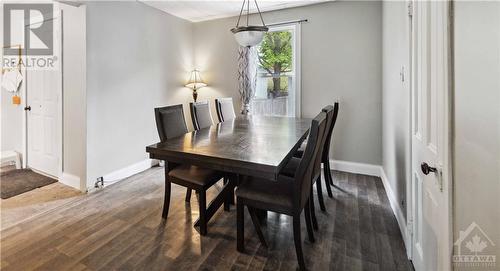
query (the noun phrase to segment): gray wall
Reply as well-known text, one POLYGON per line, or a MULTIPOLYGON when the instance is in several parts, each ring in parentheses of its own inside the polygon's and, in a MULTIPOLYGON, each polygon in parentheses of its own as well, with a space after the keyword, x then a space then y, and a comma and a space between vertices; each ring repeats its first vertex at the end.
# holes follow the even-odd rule
MULTIPOLYGON (((309 22, 302 25, 302 116, 313 117, 324 105, 334 103, 338 98, 341 104, 339 116, 334 137, 333 159, 381 165, 382 159, 382 122, 381 118, 382 60, 381 56, 382 36, 382 4, 378 2, 367 2, 341 1, 264 13, 264 20, 269 23, 307 18, 309 22)), ((229 96, 238 101, 239 97, 237 89, 237 45, 229 29, 235 26, 236 18, 226 18, 194 24, 194 32, 196 65, 202 72, 210 88, 200 90, 200 99, 211 99, 218 96, 229 96)))
POLYGON ((467 2, 457 1, 455 6, 455 143, 454 197, 455 201, 455 240, 460 230, 465 230, 472 222, 476 222, 496 244, 497 270, 500 270, 498 260, 500 256, 500 125, 500 2, 467 2))
POLYGON ((410 113, 409 62, 409 42, 408 37, 409 31, 406 2, 402 1, 383 1, 383 95, 382 119, 383 123, 383 167, 390 185, 395 195, 397 201, 406 218, 406 184, 410 181, 409 177, 410 163, 410 140, 409 136, 410 122, 410 113), (405 82, 402 81, 400 75, 403 65, 405 72, 405 82))
POLYGON ((191 92, 183 87, 193 66, 192 31, 192 24, 188 22, 137 2, 88 2, 87 7, 87 187, 92 186, 96 178, 141 161, 148 157, 144 147, 159 141, 155 124, 153 108, 170 104, 190 102, 191 92))

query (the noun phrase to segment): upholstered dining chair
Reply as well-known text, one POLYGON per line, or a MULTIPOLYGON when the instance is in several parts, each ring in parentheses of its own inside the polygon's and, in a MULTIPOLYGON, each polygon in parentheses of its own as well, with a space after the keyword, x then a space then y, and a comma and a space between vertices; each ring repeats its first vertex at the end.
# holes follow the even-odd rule
MULTIPOLYGON (((171 182, 189 188, 186 197, 186 201, 189 201, 192 188, 199 194, 199 217, 200 235, 207 235, 207 225, 206 214, 207 210, 206 199, 206 192, 209 188, 223 177, 223 173, 220 172, 191 165, 178 165, 171 163, 166 163, 165 168, 165 188, 164 203, 162 217, 167 220, 170 202, 171 186, 171 182)), ((155 117, 160 140, 163 142, 169 139, 182 136, 188 132, 183 111, 183 107, 180 103, 179 105, 168 106, 159 108, 155 108, 155 117)))
MULTIPOLYGON (((313 178, 313 184, 316 183, 318 202, 322 211, 326 211, 326 207, 324 203, 321 180, 321 164, 323 164, 325 179, 324 177, 325 184, 329 197, 333 197, 330 185, 333 181, 331 179, 331 173, 329 163, 329 149, 333 128, 335 124, 338 113, 338 103, 335 103, 335 106, 328 105, 321 110, 327 114, 327 127, 325 130, 325 136, 321 144, 321 159, 317 161, 313 178)), ((289 176, 294 176, 304 152, 304 146, 295 153, 295 157, 291 158, 285 166, 282 173, 289 176)), ((314 206, 314 200, 311 194, 311 208, 312 206, 311 214, 312 222, 315 229, 318 229, 314 206)), ((307 144, 303 145, 307 147, 307 144)))
POLYGON ((241 252, 245 251, 244 240, 244 208, 246 205, 262 245, 268 247, 255 214, 255 209, 267 210, 292 216, 293 222, 293 230, 295 247, 299 266, 301 270, 306 270, 302 248, 301 229, 300 215, 304 209, 306 217, 306 227, 310 241, 314 243, 314 237, 311 222, 309 205, 314 171, 316 164, 315 162, 321 158, 320 146, 326 130, 326 113, 322 112, 312 120, 306 149, 297 169, 296 174, 292 177, 280 174, 277 181, 272 181, 256 178, 248 177, 243 179, 236 190, 237 202, 237 250, 241 252))
POLYGON ((215 99, 216 108, 219 121, 220 122, 228 121, 234 119, 236 116, 234 109, 233 100, 232 98, 217 98, 219 99, 215 99))
POLYGON ((209 101, 202 101, 198 102, 190 103, 190 109, 193 126, 195 130, 198 130, 209 127, 214 124, 213 123, 210 107, 209 105, 209 101))

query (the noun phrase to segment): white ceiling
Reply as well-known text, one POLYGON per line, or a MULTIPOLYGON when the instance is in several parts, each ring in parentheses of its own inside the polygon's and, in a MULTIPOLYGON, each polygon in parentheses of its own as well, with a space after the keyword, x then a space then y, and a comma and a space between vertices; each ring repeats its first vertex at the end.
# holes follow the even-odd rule
MULTIPOLYGON (((173 1, 161 1, 137 0, 148 5, 178 17, 186 19, 193 22, 197 22, 233 16, 237 16, 240 12, 243 1, 241 0, 224 0, 212 1, 208 0, 200 1, 183 0, 173 1)), ((333 0, 293 0, 289 1, 273 0, 259 0, 258 3, 259 7, 262 12, 287 8, 314 4, 322 2, 327 2, 333 0)), ((251 0, 250 5, 250 12, 253 13, 257 12, 254 2, 251 0)))

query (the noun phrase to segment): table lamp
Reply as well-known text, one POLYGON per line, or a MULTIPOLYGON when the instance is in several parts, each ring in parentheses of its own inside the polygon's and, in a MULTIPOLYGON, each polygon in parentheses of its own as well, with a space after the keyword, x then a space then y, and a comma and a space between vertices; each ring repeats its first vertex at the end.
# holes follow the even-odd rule
POLYGON ((206 85, 208 84, 204 83, 201 77, 199 70, 196 70, 196 69, 191 72, 190 78, 188 82, 185 86, 192 89, 193 91, 193 98, 195 102, 196 102, 198 94, 197 95, 197 90, 200 88, 208 86, 206 85))

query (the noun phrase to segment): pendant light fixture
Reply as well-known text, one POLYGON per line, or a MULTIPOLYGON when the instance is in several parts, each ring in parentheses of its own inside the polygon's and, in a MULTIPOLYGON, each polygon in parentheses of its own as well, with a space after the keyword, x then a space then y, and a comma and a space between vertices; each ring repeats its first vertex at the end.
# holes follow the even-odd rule
POLYGON ((263 39, 264 35, 269 29, 265 24, 261 13, 256 0, 254 2, 261 20, 262 24, 261 26, 253 25, 249 25, 250 0, 243 0, 243 2, 237 22, 236 27, 231 29, 231 31, 234 35, 236 40, 241 46, 248 47, 254 46, 260 43, 263 39), (240 26, 240 21, 245 7, 245 3, 247 5, 246 10, 246 26, 240 26))

